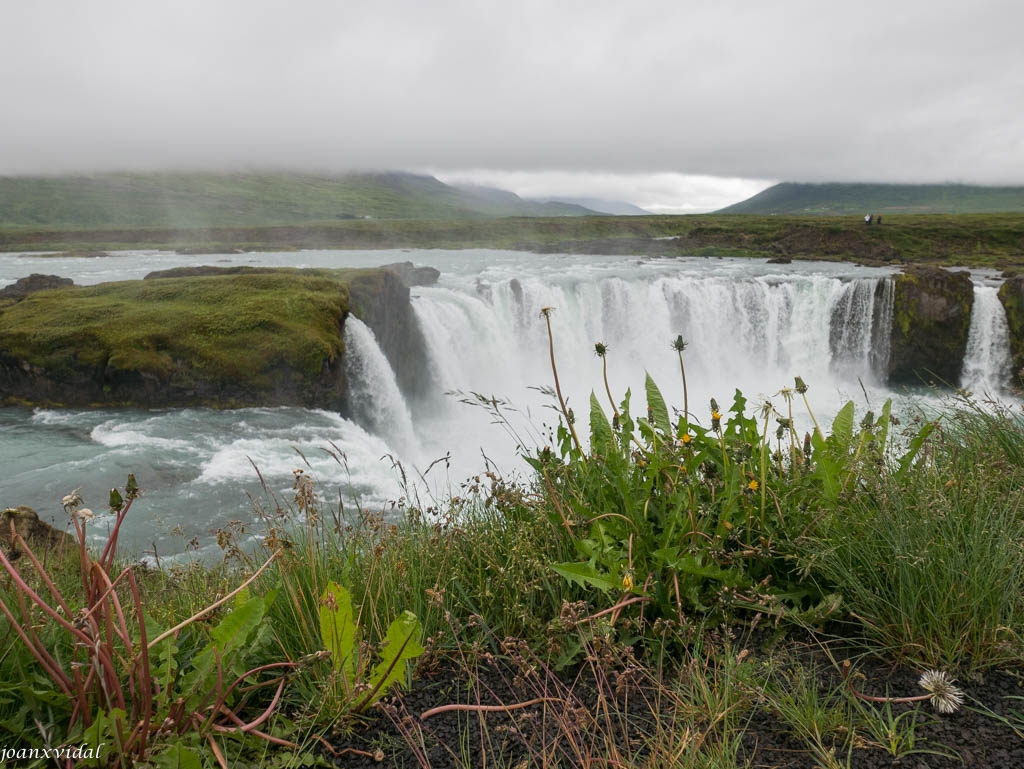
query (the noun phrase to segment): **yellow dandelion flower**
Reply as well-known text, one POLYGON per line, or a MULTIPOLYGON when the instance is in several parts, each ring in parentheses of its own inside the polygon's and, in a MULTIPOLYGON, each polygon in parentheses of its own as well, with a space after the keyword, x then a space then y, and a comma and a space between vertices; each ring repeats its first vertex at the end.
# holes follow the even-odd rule
POLYGON ((716 421, 721 419, 721 414, 717 410, 713 410, 711 415, 712 419, 712 420, 716 420, 716 421))
POLYGON ((634 583, 631 571, 630 573, 628 570, 623 576, 622 581, 622 586, 625 591, 631 591, 634 587, 634 583))
POLYGON ((688 434, 684 434, 681 439, 681 442, 685 445, 686 445, 690 444, 692 439, 690 435, 688 434))
POLYGON ((755 492, 759 489, 759 484, 756 479, 750 481, 747 486, 750 491, 755 492))

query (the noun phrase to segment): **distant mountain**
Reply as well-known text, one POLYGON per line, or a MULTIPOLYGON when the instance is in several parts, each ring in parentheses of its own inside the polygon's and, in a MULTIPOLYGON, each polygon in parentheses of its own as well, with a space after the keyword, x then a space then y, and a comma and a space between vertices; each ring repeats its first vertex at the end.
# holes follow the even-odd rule
POLYGON ((348 219, 453 219, 520 216, 581 216, 595 213, 576 204, 530 202, 503 190, 459 188, 445 184, 431 176, 399 172, 350 174, 337 176, 283 173, 250 173, 167 172, 161 173, 118 173, 45 177, 0 177, 0 226, 40 226, 70 228, 116 228, 171 227, 186 229, 233 226, 298 225, 348 219))
POLYGON ((581 206, 591 211, 604 214, 629 216, 636 215, 654 215, 653 213, 628 202, 588 197, 545 197, 541 198, 529 198, 538 202, 553 203, 557 202, 581 206))
POLYGON ((993 187, 953 184, 923 185, 838 183, 817 184, 781 183, 769 188, 746 200, 722 209, 716 213, 838 215, 892 213, 975 213, 1024 212, 1024 187, 993 187))
POLYGON ((464 184, 454 186, 454 189, 461 190, 477 200, 490 202, 498 206, 513 207, 524 212, 517 215, 538 216, 577 216, 594 215, 600 211, 583 206, 573 201, 561 200, 541 200, 530 198, 525 199, 514 193, 506 190, 480 185, 464 184))

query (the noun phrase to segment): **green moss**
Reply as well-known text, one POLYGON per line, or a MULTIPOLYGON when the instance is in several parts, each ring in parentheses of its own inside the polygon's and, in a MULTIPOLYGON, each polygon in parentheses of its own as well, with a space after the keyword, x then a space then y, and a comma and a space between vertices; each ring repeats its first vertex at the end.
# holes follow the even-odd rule
POLYGON ((83 369, 135 372, 165 380, 173 376, 179 385, 197 379, 214 382, 240 382, 262 387, 271 385, 275 370, 286 369, 304 376, 316 376, 344 351, 339 331, 348 303, 348 271, 276 270, 251 274, 177 278, 113 283, 40 292, 6 309, 0 316, 0 354, 28 362, 58 376, 83 369))
POLYGON ((973 301, 973 286, 965 273, 951 273, 932 267, 918 266, 910 267, 895 278, 892 348, 889 381, 915 383, 923 377, 933 378, 953 385, 957 383, 968 337, 973 301))

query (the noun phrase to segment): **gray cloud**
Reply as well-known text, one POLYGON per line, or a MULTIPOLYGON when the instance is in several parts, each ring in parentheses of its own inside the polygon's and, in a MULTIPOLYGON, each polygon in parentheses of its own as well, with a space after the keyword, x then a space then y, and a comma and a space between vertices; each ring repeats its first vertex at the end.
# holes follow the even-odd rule
POLYGON ((432 168, 453 173, 462 170, 597 172, 625 175, 661 173, 767 179, 1024 183, 1024 6, 1016 0, 869 0, 860 4, 798 1, 634 2, 496 2, 188 0, 165 4, 96 0, 86 3, 44 1, 6 4, 0 15, 0 63, 4 77, 4 120, 0 122, 0 174, 112 168, 432 168))

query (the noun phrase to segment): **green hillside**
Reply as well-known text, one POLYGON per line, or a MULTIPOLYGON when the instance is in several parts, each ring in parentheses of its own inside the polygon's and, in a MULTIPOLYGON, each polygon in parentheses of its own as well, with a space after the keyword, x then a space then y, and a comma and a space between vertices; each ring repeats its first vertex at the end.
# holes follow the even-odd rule
POLYGON ((354 219, 451 219, 514 216, 578 216, 593 213, 578 205, 526 201, 511 193, 493 190, 470 190, 451 187, 430 176, 402 173, 371 173, 331 176, 272 173, 246 174, 180 173, 122 173, 52 177, 0 177, 0 226, 39 226, 73 228, 117 228, 162 227, 185 229, 240 226, 296 225, 354 219))
POLYGON ((938 185, 858 184, 837 183, 815 184, 780 183, 746 200, 723 209, 717 213, 751 214, 838 215, 916 213, 977 213, 1024 212, 1024 187, 994 187, 948 184, 938 185))

